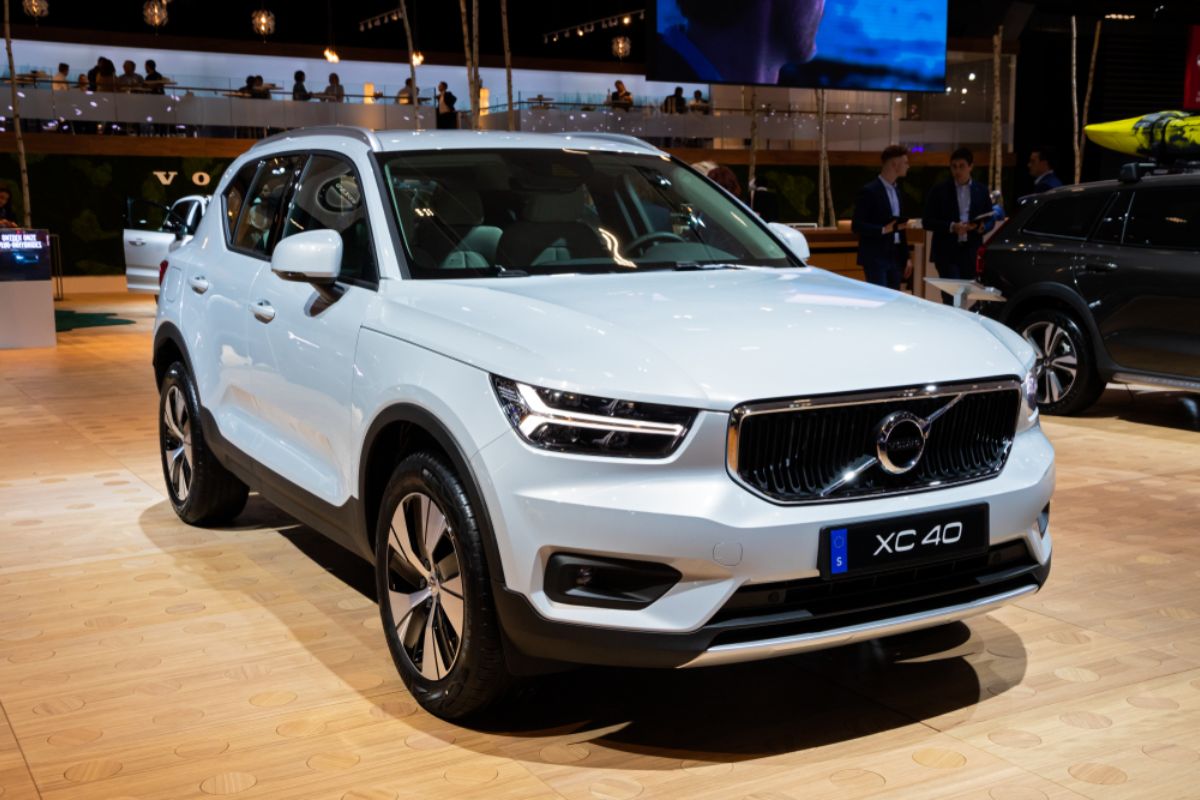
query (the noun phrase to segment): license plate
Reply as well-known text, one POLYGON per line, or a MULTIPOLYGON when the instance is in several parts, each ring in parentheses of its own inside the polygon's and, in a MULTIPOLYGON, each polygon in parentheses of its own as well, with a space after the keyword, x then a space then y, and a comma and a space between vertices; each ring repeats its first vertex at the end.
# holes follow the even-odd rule
POLYGON ((821 574, 827 578, 855 576, 986 552, 989 543, 988 522, 988 505, 980 504, 941 511, 823 528, 821 532, 821 574))

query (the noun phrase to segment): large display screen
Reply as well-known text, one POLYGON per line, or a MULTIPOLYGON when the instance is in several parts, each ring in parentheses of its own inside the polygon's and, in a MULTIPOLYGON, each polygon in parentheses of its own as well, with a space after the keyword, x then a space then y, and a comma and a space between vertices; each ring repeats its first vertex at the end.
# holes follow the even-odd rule
POLYGON ((648 9, 651 19, 646 78, 655 81, 914 91, 944 91, 946 62, 947 0, 745 0, 717 3, 712 0, 651 0, 648 9))

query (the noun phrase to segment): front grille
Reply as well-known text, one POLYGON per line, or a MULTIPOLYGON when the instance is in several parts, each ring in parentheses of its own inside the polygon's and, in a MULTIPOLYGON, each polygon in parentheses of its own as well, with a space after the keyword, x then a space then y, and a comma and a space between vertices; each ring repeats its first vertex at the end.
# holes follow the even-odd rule
POLYGON ((748 488, 771 500, 786 503, 826 502, 924 490, 991 478, 1003 469, 1015 432, 1021 391, 1013 380, 1000 380, 961 386, 943 386, 933 390, 901 390, 884 397, 876 393, 864 399, 854 397, 746 405, 736 409, 731 419, 729 458, 731 472, 748 488), (962 399, 931 424, 923 455, 909 472, 894 476, 876 463, 842 485, 831 489, 847 472, 876 454, 876 428, 892 412, 905 411, 925 420, 960 395, 962 399))
POLYGON ((770 584, 752 584, 737 591, 705 627, 718 632, 712 644, 725 644, 823 631, 935 609, 986 597, 1038 582, 1037 573, 1043 569, 1031 555, 1023 539, 993 546, 987 553, 856 578, 828 580, 820 577, 770 584))

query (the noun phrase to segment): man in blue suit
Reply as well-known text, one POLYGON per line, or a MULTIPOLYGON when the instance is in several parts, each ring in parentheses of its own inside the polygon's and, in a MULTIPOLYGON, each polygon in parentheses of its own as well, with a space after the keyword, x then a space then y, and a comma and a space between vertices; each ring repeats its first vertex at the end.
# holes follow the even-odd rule
POLYGON ((1055 156, 1051 148, 1040 146, 1031 151, 1028 166, 1030 174, 1034 179, 1033 193, 1041 193, 1051 189, 1061 187, 1063 183, 1054 172, 1055 156))
POLYGON ((904 232, 907 220, 903 213, 896 181, 906 175, 909 167, 907 148, 892 144, 882 151, 880 175, 862 187, 855 202, 852 229, 859 237, 857 263, 862 266, 868 282, 898 290, 902 279, 911 275, 911 267, 908 263, 908 250, 904 232))
MULTIPOLYGON (((973 278, 976 255, 984 233, 991 229, 994 219, 989 195, 985 186, 972 180, 973 153, 967 148, 959 148, 952 153, 950 160, 951 178, 937 185, 930 191, 922 223, 924 229, 932 233, 931 259, 940 278, 966 279, 973 278)), ((943 303, 952 304, 951 296, 943 292, 943 303)))

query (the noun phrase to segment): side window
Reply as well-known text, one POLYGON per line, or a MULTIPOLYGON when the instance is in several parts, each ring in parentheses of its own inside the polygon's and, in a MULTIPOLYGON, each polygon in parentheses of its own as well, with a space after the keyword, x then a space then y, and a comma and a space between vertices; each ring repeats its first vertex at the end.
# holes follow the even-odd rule
POLYGON ((293 179, 295 171, 301 159, 295 156, 282 156, 264 160, 253 185, 247 196, 233 242, 235 248, 268 256, 273 247, 277 218, 284 200, 284 196, 293 179))
POLYGON ((314 155, 309 159, 297 184, 288 207, 281 238, 298 233, 315 230, 332 230, 339 234, 343 243, 343 253, 339 278, 346 281, 361 280, 375 280, 377 276, 373 247, 359 180, 351 164, 339 158, 325 155, 314 155))
POLYGON ((160 230, 174 232, 181 230, 186 233, 193 233, 194 229, 192 225, 192 214, 196 205, 195 201, 177 201, 171 208, 171 212, 164 220, 160 230))
POLYGON ((1125 232, 1125 244, 1158 248, 1200 250, 1200 194, 1195 187, 1179 187, 1141 190, 1135 192, 1125 232))
POLYGON ((1114 200, 1103 212, 1095 231, 1091 237, 1093 241, 1101 243, 1120 244, 1124 232, 1131 194, 1127 192, 1120 192, 1115 195, 1114 200))
POLYGON ((231 181, 224 194, 225 220, 227 240, 232 242, 236 231, 241 210, 257 171, 259 162, 255 161, 243 166, 231 181))
POLYGON ((1046 201, 1034 214, 1023 230, 1030 233, 1049 236, 1078 239, 1086 238, 1102 208, 1108 201, 1111 195, 1103 192, 1090 192, 1046 201))

